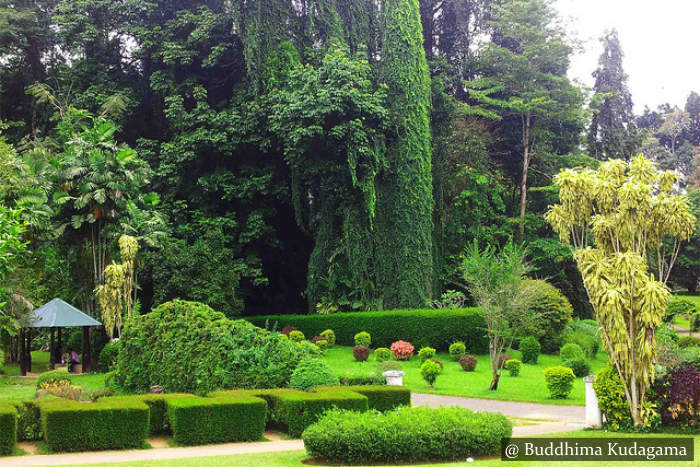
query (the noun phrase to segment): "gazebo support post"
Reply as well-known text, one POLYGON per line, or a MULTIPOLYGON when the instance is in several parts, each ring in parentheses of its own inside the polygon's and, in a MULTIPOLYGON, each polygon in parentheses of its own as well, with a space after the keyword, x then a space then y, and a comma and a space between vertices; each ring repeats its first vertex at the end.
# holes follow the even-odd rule
POLYGON ((58 363, 62 363, 63 359, 62 333, 62 328, 58 327, 60 328, 57 328, 57 337, 56 358, 58 362, 58 363))
POLYGON ((20 328, 18 335, 18 340, 19 348, 18 352, 19 354, 20 372, 22 376, 26 376, 27 372, 26 359, 25 344, 26 342, 24 336, 24 330, 20 328))
POLYGON ((90 329, 88 325, 83 327, 82 352, 82 372, 86 374, 89 370, 91 365, 90 357, 91 355, 90 346, 90 329))
POLYGON ((50 345, 49 349, 50 357, 50 368, 51 370, 55 369, 56 360, 55 343, 55 328, 50 328, 50 345))
POLYGON ((32 329, 28 327, 26 334, 26 341, 25 348, 26 354, 27 370, 30 374, 32 371, 32 362, 31 349, 32 329))

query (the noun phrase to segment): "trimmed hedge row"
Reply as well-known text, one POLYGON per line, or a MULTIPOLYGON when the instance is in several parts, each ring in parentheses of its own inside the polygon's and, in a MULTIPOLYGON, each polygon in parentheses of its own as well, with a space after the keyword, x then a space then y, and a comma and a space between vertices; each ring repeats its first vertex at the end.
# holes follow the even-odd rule
POLYGON ((167 415, 167 409, 166 402, 171 399, 188 398, 192 398, 192 394, 183 394, 176 393, 172 394, 147 394, 127 396, 116 396, 100 399, 100 401, 104 401, 117 402, 123 400, 138 400, 148 405, 150 417, 149 435, 161 434, 170 432, 170 428, 167 415))
POLYGON ((336 333, 336 344, 354 346, 354 337, 358 332, 365 331, 370 333, 373 347, 388 347, 397 340, 410 341, 415 347, 429 346, 446 351, 453 342, 462 341, 466 344, 467 352, 474 354, 486 353, 488 349, 488 340, 486 334, 486 324, 478 308, 465 308, 461 309, 421 309, 304 315, 275 315, 244 318, 259 327, 280 330, 286 326, 295 326, 307 336, 319 335, 324 330, 331 329, 336 333))
POLYGON ((40 401, 41 419, 45 442, 51 451, 80 451, 135 448, 142 448, 149 433, 149 407, 138 398, 125 398, 114 401, 103 399, 93 403, 83 403, 67 400, 40 401))
POLYGON ((384 411, 393 409, 400 406, 411 406, 411 390, 402 386, 376 386, 360 385, 358 386, 334 387, 322 387, 315 390, 316 392, 345 391, 349 390, 367 397, 368 401, 368 409, 373 410, 384 411))
POLYGON ((266 423, 267 404, 263 399, 242 395, 237 395, 233 397, 201 398, 195 397, 166 399, 167 412, 175 442, 181 445, 195 445, 228 442, 261 440, 266 423))
POLYGON ((15 407, 6 403, 0 403, 0 455, 8 455, 12 453, 15 447, 17 440, 17 411, 15 407))

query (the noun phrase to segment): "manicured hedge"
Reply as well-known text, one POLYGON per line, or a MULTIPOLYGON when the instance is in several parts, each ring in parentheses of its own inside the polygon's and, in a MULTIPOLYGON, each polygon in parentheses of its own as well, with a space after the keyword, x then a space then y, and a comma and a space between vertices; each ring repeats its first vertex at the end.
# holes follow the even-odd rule
POLYGON ((7 455, 11 454, 15 447, 17 440, 17 411, 15 407, 9 404, 4 403, 0 403, 0 455, 7 455))
POLYGON ((305 428, 313 423, 327 410, 334 407, 351 410, 364 411, 368 410, 368 398, 358 393, 340 389, 321 393, 300 391, 291 389, 271 389, 269 390, 229 391, 216 392, 210 395, 215 398, 222 397, 239 397, 243 394, 259 397, 267 401, 269 409, 269 419, 272 426, 281 426, 291 437, 300 437, 305 428))
POLYGON ((378 386, 362 385, 360 386, 328 387, 315 389, 318 392, 327 392, 335 390, 346 391, 351 391, 365 396, 368 400, 368 408, 381 411, 390 410, 403 405, 411 406, 411 392, 409 388, 401 386, 378 386))
POLYGON ((63 399, 40 402, 41 419, 45 442, 51 451, 80 451, 133 448, 143 447, 149 431, 149 407, 137 398, 123 398, 115 401, 104 399, 94 403, 82 403, 63 399))
POLYGON ((101 399, 101 401, 107 401, 116 402, 120 400, 137 400, 141 401, 149 407, 150 421, 149 435, 153 435, 166 433, 170 433, 170 428, 167 413, 166 401, 175 398, 189 398, 194 397, 190 394, 148 394, 128 396, 117 396, 101 399))
POLYGON ((195 445, 227 442, 260 440, 263 434, 266 422, 267 404, 263 399, 240 394, 233 397, 201 398, 195 397, 166 399, 167 412, 175 442, 181 445, 195 445))
POLYGON ((500 452, 501 439, 511 437, 512 424, 504 415, 495 413, 476 413, 464 408, 456 407, 448 408, 402 407, 382 413, 371 411, 363 413, 339 410, 329 411, 314 424, 305 430, 302 436, 307 451, 314 458, 334 463, 413 462, 431 460, 449 460, 462 459, 472 456, 494 455, 500 452))
POLYGON ((350 346, 354 345, 354 337, 358 332, 365 331, 370 333, 373 347, 389 347, 394 341, 403 340, 412 342, 417 348, 426 345, 442 350, 447 350, 451 344, 457 341, 465 342, 468 353, 477 354, 488 352, 488 340, 486 334, 486 324, 478 308, 465 308, 463 309, 426 309, 362 312, 304 315, 281 315, 261 316, 245 318, 257 326, 280 330, 286 326, 295 326, 307 336, 319 335, 323 330, 331 329, 335 332, 337 344, 350 346))
POLYGON ((18 414, 17 423, 17 441, 29 441, 40 440, 42 436, 40 414, 39 408, 36 401, 33 400, 29 401, 14 401, 9 403, 16 408, 18 414))

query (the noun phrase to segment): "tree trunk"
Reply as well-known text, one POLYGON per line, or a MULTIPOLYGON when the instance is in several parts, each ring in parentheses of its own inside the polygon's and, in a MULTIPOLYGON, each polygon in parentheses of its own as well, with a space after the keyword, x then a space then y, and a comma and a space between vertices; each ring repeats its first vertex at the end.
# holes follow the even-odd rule
POLYGON ((493 368, 492 373, 492 380, 489 387, 490 390, 497 390, 500 376, 498 373, 498 369, 493 368))
POLYGON ((91 366, 91 360, 90 337, 90 328, 87 326, 83 326, 82 351, 82 373, 86 373, 90 370, 91 366))
POLYGON ((527 190, 527 177, 530 160, 530 135, 531 117, 529 113, 523 116, 522 140, 523 146, 523 162, 522 175, 520 187, 521 191, 520 206, 520 224, 519 228, 520 232, 520 239, 523 240, 525 227, 524 220, 526 210, 527 190))

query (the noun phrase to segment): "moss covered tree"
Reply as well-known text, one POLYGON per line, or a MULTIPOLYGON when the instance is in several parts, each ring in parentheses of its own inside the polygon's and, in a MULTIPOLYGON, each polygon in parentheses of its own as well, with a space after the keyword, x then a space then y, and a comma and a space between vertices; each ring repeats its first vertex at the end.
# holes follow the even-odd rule
POLYGON ((388 122, 387 165, 378 182, 376 249, 378 285, 384 308, 423 306, 431 294, 432 268, 432 210, 433 206, 431 160, 431 143, 429 122, 430 100, 430 79, 424 50, 418 0, 390 0, 385 2, 381 72, 382 81, 388 86, 389 117, 388 122))

